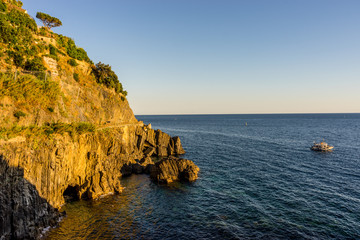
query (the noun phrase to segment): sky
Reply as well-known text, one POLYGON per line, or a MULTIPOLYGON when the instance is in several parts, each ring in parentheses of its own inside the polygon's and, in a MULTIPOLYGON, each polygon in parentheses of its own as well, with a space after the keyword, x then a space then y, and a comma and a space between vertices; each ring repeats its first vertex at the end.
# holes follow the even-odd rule
POLYGON ((159 0, 64 0, 60 1, 44 0, 23 0, 24 7, 33 18, 38 11, 47 13, 62 20, 63 26, 53 29, 53 31, 73 38, 77 46, 84 48, 95 63, 102 62, 111 65, 128 94, 128 99, 135 114, 231 114, 254 113, 360 113, 360 1, 356 0, 159 0))

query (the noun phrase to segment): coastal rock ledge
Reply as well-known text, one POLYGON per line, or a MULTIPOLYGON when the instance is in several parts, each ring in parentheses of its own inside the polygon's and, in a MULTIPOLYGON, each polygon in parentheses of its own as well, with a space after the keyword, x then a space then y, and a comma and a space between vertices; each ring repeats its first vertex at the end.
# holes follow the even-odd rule
POLYGON ((169 155, 169 157, 158 162, 151 168, 150 176, 153 181, 160 183, 165 183, 167 184, 175 181, 190 182, 195 181, 198 177, 199 168, 190 160, 173 157, 169 155))
POLYGON ((145 173, 150 174, 153 180, 160 183, 169 183, 173 181, 194 181, 197 177, 198 167, 191 161, 174 157, 185 153, 179 137, 172 137, 159 130, 153 130, 148 126, 140 124, 129 124, 117 127, 105 128, 78 135, 62 134, 54 134, 51 138, 25 137, 16 140, 12 139, 0 142, 0 239, 37 239, 45 228, 56 225, 61 215, 58 210, 69 199, 95 199, 103 195, 121 192, 123 188, 120 181, 121 177, 136 173, 145 173), (154 163, 151 157, 166 158, 154 163))

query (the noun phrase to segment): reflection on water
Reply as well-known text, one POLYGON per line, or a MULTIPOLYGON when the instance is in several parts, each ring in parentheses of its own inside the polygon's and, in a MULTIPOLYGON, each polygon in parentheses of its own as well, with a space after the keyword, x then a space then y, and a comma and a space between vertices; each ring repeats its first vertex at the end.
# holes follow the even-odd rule
MULTIPOLYGON (((183 195, 186 191, 186 184, 178 183, 174 183, 168 186, 163 186, 152 183, 147 175, 134 175, 122 179, 122 184, 125 188, 121 194, 106 196, 96 201, 79 201, 67 203, 62 210, 66 211, 67 215, 61 222, 59 227, 51 230, 47 235, 46 239, 62 240, 69 239, 145 239, 153 238, 151 232, 158 229, 157 223, 162 220, 163 215, 157 213, 153 217, 154 204, 161 205, 154 200, 157 194, 153 194, 154 188, 161 192, 167 192, 171 196, 175 193, 183 195), (152 200, 151 196, 155 197, 152 200)), ((166 200, 166 196, 163 200, 166 200)))
POLYGON ((139 235, 140 229, 136 220, 137 217, 134 213, 140 210, 145 210, 144 214, 151 214, 152 209, 150 205, 146 207, 142 206, 141 192, 149 188, 150 182, 147 176, 143 175, 135 175, 123 180, 127 183, 126 187, 121 195, 113 195, 104 197, 96 201, 80 201, 69 203, 62 208, 68 213, 66 217, 60 224, 59 228, 51 230, 46 239, 90 239, 114 239, 114 237, 125 239, 129 239, 139 235))

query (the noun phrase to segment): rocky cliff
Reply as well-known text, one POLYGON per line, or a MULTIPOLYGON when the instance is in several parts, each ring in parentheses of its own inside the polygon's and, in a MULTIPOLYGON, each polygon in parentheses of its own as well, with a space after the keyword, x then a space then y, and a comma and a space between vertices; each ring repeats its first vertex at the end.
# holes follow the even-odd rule
POLYGON ((197 178, 198 168, 191 161, 174 158, 162 159, 160 164, 152 162, 151 156, 164 157, 180 155, 185 153, 179 137, 171 137, 160 130, 154 130, 136 119, 126 98, 127 94, 110 66, 102 63, 93 64, 83 49, 77 47, 72 39, 55 33, 45 28, 39 28, 34 20, 21 8, 22 4, 19 0, 0 0, 0 198, 0 239, 37 239, 44 228, 55 225, 61 216, 58 209, 69 199, 95 199, 103 195, 122 192, 121 177, 135 173, 148 173, 157 182, 169 182, 177 180, 192 181, 197 178))
MULTIPOLYGON (((156 131, 140 124, 122 126, 99 129, 92 133, 72 136, 65 134, 61 135, 57 134, 45 139, 18 138, 0 143, 0 153, 2 160, 1 174, 4 179, 0 184, 1 194, 1 216, 7 216, 0 219, 3 226, 0 226, 3 236, 11 236, 17 239, 38 237, 39 229, 52 224, 58 216, 56 209, 61 207, 65 203, 67 198, 78 199, 95 199, 102 195, 122 192, 120 178, 124 175, 128 175, 134 172, 141 173, 136 171, 136 166, 151 156, 163 156, 184 154, 179 137, 173 138, 159 130, 156 131), (20 169, 22 182, 16 181, 8 169, 20 169), (35 208, 29 213, 27 206, 31 206, 35 208), (31 226, 36 226, 34 231, 30 231, 31 226), (11 189, 18 189, 16 192, 11 189)), ((152 175, 156 173, 161 174, 161 169, 154 168, 152 175)), ((155 166, 151 160, 144 167, 150 164, 155 166)))
POLYGON ((35 186, 24 178, 24 169, 17 167, 11 167, 1 154, 0 156, 0 220, 0 239, 33 239, 41 235, 42 230, 47 227, 56 225, 62 214, 60 214, 58 210, 50 205, 46 200, 40 196, 35 186))

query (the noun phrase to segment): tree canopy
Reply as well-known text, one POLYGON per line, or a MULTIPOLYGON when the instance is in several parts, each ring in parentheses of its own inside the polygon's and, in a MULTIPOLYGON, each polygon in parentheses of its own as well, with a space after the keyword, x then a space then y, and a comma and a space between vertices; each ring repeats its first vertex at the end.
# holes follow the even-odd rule
POLYGON ((51 16, 47 14, 41 12, 37 12, 36 18, 40 19, 43 23, 46 28, 51 29, 53 27, 55 27, 62 26, 62 22, 57 18, 51 16))
POLYGON ((123 90, 122 84, 119 82, 118 77, 113 70, 112 70, 110 65, 99 62, 92 69, 98 83, 103 84, 109 88, 114 88, 116 93, 122 93, 125 97, 127 94, 127 92, 123 90))

